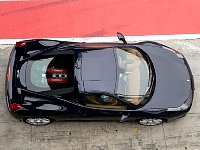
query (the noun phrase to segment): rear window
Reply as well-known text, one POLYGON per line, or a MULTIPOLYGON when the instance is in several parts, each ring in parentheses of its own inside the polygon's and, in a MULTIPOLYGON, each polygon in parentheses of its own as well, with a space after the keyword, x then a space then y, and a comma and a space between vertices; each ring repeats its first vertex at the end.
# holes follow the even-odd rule
POLYGON ((74 55, 72 54, 61 54, 63 55, 49 56, 44 56, 30 60, 29 59, 26 71, 26 84, 28 89, 32 91, 39 92, 51 92, 56 95, 58 95, 72 92, 73 91, 74 73, 74 55))

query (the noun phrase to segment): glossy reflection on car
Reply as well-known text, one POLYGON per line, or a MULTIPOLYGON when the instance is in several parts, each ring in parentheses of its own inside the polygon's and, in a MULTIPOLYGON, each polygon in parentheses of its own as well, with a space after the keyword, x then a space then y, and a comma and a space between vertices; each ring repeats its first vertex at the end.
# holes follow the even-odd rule
POLYGON ((192 73, 188 64, 184 56, 179 52, 159 43, 149 41, 136 43, 127 43, 123 35, 118 33, 118 38, 124 43, 85 43, 37 39, 17 42, 12 51, 8 63, 5 89, 6 93, 6 100, 9 112, 15 117, 31 125, 45 125, 58 120, 118 120, 119 122, 132 121, 136 121, 143 125, 156 125, 178 118, 185 116, 190 109, 192 104, 194 91, 194 83, 192 73))

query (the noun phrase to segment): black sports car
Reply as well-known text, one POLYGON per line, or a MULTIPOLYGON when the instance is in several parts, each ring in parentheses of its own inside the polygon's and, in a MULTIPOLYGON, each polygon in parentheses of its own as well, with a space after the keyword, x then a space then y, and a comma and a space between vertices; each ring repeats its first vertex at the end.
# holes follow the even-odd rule
POLYGON ((192 73, 186 60, 182 54, 164 45, 154 42, 144 42, 128 44, 122 34, 118 33, 118 38, 124 43, 85 43, 37 39, 17 42, 11 53, 7 69, 6 86, 6 99, 9 112, 15 117, 29 124, 36 125, 43 125, 48 124, 55 120, 107 120, 116 119, 122 122, 135 120, 144 125, 157 125, 164 122, 184 116, 190 109, 192 104, 194 89, 194 85, 192 73))

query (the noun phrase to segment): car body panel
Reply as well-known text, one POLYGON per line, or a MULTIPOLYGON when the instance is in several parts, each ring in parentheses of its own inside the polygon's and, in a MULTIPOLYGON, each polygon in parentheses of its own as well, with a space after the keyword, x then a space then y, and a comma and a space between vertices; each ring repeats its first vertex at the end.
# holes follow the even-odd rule
POLYGON ((192 82, 191 75, 188 69, 187 65, 185 65, 185 60, 180 58, 176 56, 176 54, 171 52, 171 51, 165 49, 159 45, 147 46, 149 45, 138 45, 138 47, 145 51, 149 56, 153 62, 156 74, 156 84, 153 96, 152 97, 150 102, 145 106, 144 105, 144 109, 151 108, 162 108, 166 109, 170 107, 178 107, 182 105, 189 97, 191 93, 192 86, 192 82))
POLYGON ((194 83, 192 74, 188 64, 184 57, 180 58, 173 52, 169 50, 162 45, 154 42, 144 42, 132 44, 110 43, 90 43, 62 42, 50 40, 29 40, 25 46, 13 48, 8 64, 8 69, 10 67, 10 82, 6 76, 6 96, 8 108, 11 103, 19 103, 22 107, 21 109, 10 113, 20 119, 32 116, 46 116, 58 120, 74 120, 78 120, 82 118, 87 119, 95 118, 98 120, 101 118, 115 118, 119 119, 124 115, 128 116, 129 120, 143 118, 162 118, 166 120, 169 120, 184 116, 191 108, 194 90, 194 83), (154 85, 147 102, 143 105, 138 107, 134 107, 119 98, 115 94, 117 69, 116 68, 116 61, 112 49, 114 47, 134 47, 149 57, 153 64, 153 68, 155 72, 155 85, 154 85), (66 96, 50 94, 30 91, 26 88, 26 81, 24 80, 26 75, 26 61, 31 57, 38 56, 47 52, 52 52, 59 51, 60 52, 72 50, 75 52, 75 67, 74 65, 75 82, 74 91, 66 96), (127 105, 128 109, 126 110, 121 110, 89 107, 80 103, 82 95, 89 92, 98 92, 112 96, 127 105), (171 107, 178 107, 185 103, 189 105, 188 110, 169 112, 166 110, 171 107), (40 43, 38 48, 38 43, 40 43))
POLYGON ((93 91, 98 91, 103 92, 114 93, 115 89, 116 79, 116 63, 114 54, 113 49, 109 48, 108 49, 98 50, 93 50, 81 52, 81 68, 81 75, 78 75, 82 77, 77 80, 81 80, 82 83, 83 81, 84 87, 84 91, 90 92, 93 91))

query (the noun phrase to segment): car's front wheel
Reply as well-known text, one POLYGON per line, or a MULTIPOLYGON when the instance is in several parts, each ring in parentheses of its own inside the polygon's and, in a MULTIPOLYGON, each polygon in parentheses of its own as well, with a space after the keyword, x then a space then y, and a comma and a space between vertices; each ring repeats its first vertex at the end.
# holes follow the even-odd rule
POLYGON ((141 118, 143 119, 139 119, 138 122, 139 124, 147 126, 153 126, 161 124, 165 121, 164 120, 159 118, 141 118))
POLYGON ((52 119, 44 117, 31 117, 23 119, 24 122, 31 125, 35 125, 38 126, 50 124, 52 121, 52 119))

